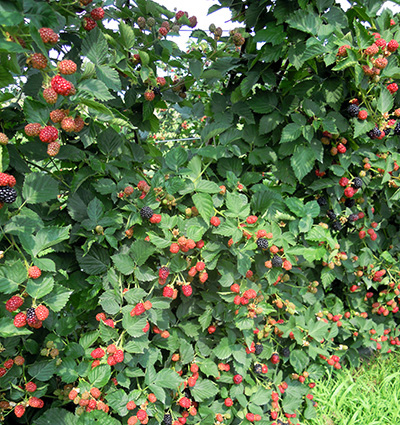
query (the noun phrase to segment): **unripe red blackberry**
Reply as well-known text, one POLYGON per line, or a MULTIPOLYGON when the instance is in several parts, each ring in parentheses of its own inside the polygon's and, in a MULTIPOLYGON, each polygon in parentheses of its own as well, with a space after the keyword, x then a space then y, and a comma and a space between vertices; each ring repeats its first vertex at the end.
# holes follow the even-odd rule
POLYGON ((50 143, 55 141, 58 137, 58 131, 55 127, 51 126, 46 126, 40 131, 39 136, 40 140, 45 143, 50 143))
POLYGON ((13 295, 6 303, 6 308, 9 312, 13 312, 17 310, 20 306, 21 307, 24 301, 25 300, 21 297, 17 295, 13 295))
POLYGON ((59 152, 61 146, 60 145, 58 142, 52 142, 48 144, 47 150, 47 154, 52 157, 56 156, 59 152))
POLYGON ((64 110, 57 109, 50 112, 50 118, 54 123, 58 123, 62 121, 65 117, 65 113, 64 110))
POLYGON ((75 132, 79 132, 84 128, 85 124, 84 119, 83 121, 82 117, 79 116, 75 118, 75 132))
POLYGON ((70 75, 75 73, 77 69, 77 67, 76 63, 71 60, 62 60, 62 61, 58 63, 58 69, 60 73, 66 75, 70 75))
POLYGON ((6 134, 0 132, 0 145, 6 145, 8 144, 9 140, 6 134))
POLYGON ((40 70, 45 69, 47 66, 47 59, 43 54, 39 53, 33 53, 27 61, 33 68, 40 70))
POLYGON ((24 129, 25 133, 28 137, 31 137, 38 136, 42 127, 40 123, 30 123, 26 125, 24 129))
POLYGON ((94 9, 90 12, 91 18, 95 21, 102 20, 104 17, 104 13, 105 15, 104 9, 101 7, 99 7, 94 9))
POLYGON ((75 122, 74 118, 70 117, 66 117, 62 119, 61 123, 61 127, 64 131, 68 132, 72 132, 75 131, 75 122))
POLYGON ((48 28, 40 28, 39 30, 40 38, 41 36, 43 42, 46 44, 46 43, 55 44, 57 43, 59 38, 58 36, 52 29, 48 28))
POLYGON ((94 29, 97 25, 97 22, 91 18, 87 17, 84 17, 83 24, 83 26, 86 31, 90 31, 94 29))
POLYGON ((44 89, 43 93, 43 97, 46 102, 50 104, 55 104, 57 101, 58 97, 57 93, 53 88, 49 87, 49 88, 44 89))

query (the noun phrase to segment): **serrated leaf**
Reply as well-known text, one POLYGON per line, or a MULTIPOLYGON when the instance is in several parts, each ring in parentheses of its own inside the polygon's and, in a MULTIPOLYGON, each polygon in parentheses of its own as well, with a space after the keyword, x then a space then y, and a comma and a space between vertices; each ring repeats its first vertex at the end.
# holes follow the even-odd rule
POLYGON ((12 320, 8 317, 4 317, 0 318, 0 337, 3 338, 9 338, 14 337, 20 335, 28 335, 32 333, 32 331, 24 327, 22 328, 16 328, 14 325, 12 320))
POLYGON ((121 45, 126 49, 130 49, 134 46, 135 42, 135 37, 134 32, 131 25, 129 25, 121 21, 119 25, 119 35, 118 40, 121 45))
POLYGON ((377 108, 379 112, 384 113, 390 112, 393 107, 394 103, 394 98, 392 94, 386 88, 382 88, 380 95, 377 102, 377 108))
POLYGON ((88 94, 92 97, 97 99, 101 101, 106 101, 111 99, 115 96, 111 95, 107 86, 103 81, 91 79, 92 80, 86 80, 80 83, 77 88, 81 93, 84 92, 88 94))
POLYGON ((4 266, 0 267, 0 292, 6 294, 12 293, 17 291, 20 284, 24 282, 27 278, 27 269, 21 261, 15 261, 17 262, 7 264, 7 267, 4 266))
POLYGON ((82 249, 76 248, 76 257, 79 264, 83 271, 89 274, 97 275, 103 273, 107 270, 109 263, 109 256, 107 250, 101 247, 97 246, 93 246, 86 255, 82 249))
POLYGON ((56 371, 56 360, 45 360, 36 362, 29 366, 28 371, 29 375, 34 379, 44 382, 48 381, 53 375, 56 371))
POLYGON ((111 367, 108 365, 102 364, 90 370, 88 375, 88 379, 91 385, 94 387, 102 388, 104 386, 110 381, 111 375, 111 367))
POLYGON ((301 373, 305 370, 309 363, 309 358, 305 352, 299 349, 291 351, 289 360, 296 373, 301 373))
POLYGON ((155 384, 163 388, 167 388, 169 389, 176 390, 178 387, 183 381, 183 380, 175 371, 168 369, 162 369, 161 371, 157 373, 154 383, 155 384))
POLYGON ((314 165, 315 161, 315 153, 311 147, 302 145, 297 145, 295 151, 291 159, 291 165, 296 176, 300 182, 312 169, 314 165))
POLYGON ((107 65, 99 65, 101 66, 96 66, 96 74, 99 80, 105 84, 108 88, 112 90, 117 91, 121 90, 121 81, 118 72, 114 69, 107 65))
POLYGON ((57 312, 64 308, 69 299, 69 298, 73 291, 68 290, 62 286, 61 285, 57 285, 52 291, 51 293, 47 295, 44 299, 45 303, 55 312, 57 312))
POLYGON ((51 408, 38 418, 33 420, 32 425, 55 425, 53 424, 62 425, 76 425, 79 418, 72 413, 64 409, 60 408, 51 408))
POLYGON ((301 136, 302 132, 302 126, 296 123, 290 123, 283 128, 281 136, 280 143, 284 143, 296 140, 297 139, 301 136))
POLYGON ((191 393, 195 401, 200 402, 213 397, 219 392, 218 387, 215 383, 209 380, 205 379, 204 380, 200 380, 196 382, 195 386, 191 389, 191 393))
POLYGON ((58 184, 54 179, 47 175, 40 173, 31 173, 26 176, 23 187, 22 194, 25 200, 29 204, 33 204, 46 202, 56 198, 59 193, 58 184))
POLYGON ((107 54, 109 50, 108 47, 107 42, 102 32, 99 28, 95 28, 88 33, 83 41, 82 46, 82 55, 86 56, 91 62, 97 65, 104 64, 107 60, 107 54))
POLYGON ((193 202, 202 218, 208 223, 213 215, 214 215, 214 208, 212 199, 210 195, 205 193, 197 193, 192 196, 193 202))
POLYGON ((213 351, 216 357, 221 360, 226 359, 231 356, 232 352, 232 350, 230 346, 230 343, 228 338, 223 338, 217 346, 218 347, 215 347, 213 351))

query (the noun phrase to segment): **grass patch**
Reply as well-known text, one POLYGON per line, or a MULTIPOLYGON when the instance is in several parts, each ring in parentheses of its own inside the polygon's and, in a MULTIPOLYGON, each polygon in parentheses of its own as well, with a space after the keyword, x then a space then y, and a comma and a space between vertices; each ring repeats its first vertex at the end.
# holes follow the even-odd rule
POLYGON ((400 411, 399 407, 400 393, 400 356, 394 355, 386 358, 378 357, 373 359, 365 360, 359 368, 345 369, 319 382, 314 390, 314 400, 318 403, 317 412, 317 418, 306 422, 307 425, 387 425, 400 424, 400 411))

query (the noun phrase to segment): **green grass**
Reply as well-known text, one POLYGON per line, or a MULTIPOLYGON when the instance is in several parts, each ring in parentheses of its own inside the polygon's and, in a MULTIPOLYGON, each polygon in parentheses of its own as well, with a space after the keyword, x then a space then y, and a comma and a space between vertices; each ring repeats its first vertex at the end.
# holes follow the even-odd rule
POLYGON ((317 418, 309 421, 306 425, 400 425, 400 356, 393 355, 384 359, 379 357, 366 361, 357 369, 342 370, 338 373, 318 383, 314 390, 314 400, 318 402, 317 413, 317 418))

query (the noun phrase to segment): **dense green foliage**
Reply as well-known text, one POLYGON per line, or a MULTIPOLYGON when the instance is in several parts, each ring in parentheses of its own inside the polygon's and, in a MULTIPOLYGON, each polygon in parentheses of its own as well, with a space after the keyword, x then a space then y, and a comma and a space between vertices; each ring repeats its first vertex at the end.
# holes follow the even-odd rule
POLYGON ((0 407, 5 423, 55 423, 72 425, 158 423, 191 424, 301 423, 318 415, 312 396, 313 384, 329 370, 340 369, 344 363, 359 365, 359 349, 390 351, 399 344, 397 324, 399 208, 398 97, 396 78, 400 77, 398 52, 399 25, 389 9, 376 16, 383 2, 361 0, 345 13, 333 0, 247 1, 220 0, 220 7, 230 7, 233 21, 244 25, 224 38, 218 28, 194 29, 191 38, 203 48, 181 51, 174 42, 181 25, 195 27, 195 18, 171 12, 151 1, 108 0, 102 3, 19 0, 0 3, 2 34, 0 42, 1 160, 0 188, 1 262, 0 270, 1 328, 0 407), (194 119, 200 140, 182 145, 155 145, 148 136, 160 130, 160 110, 169 108, 194 119), (163 77, 164 69, 175 69, 178 78, 163 77))

